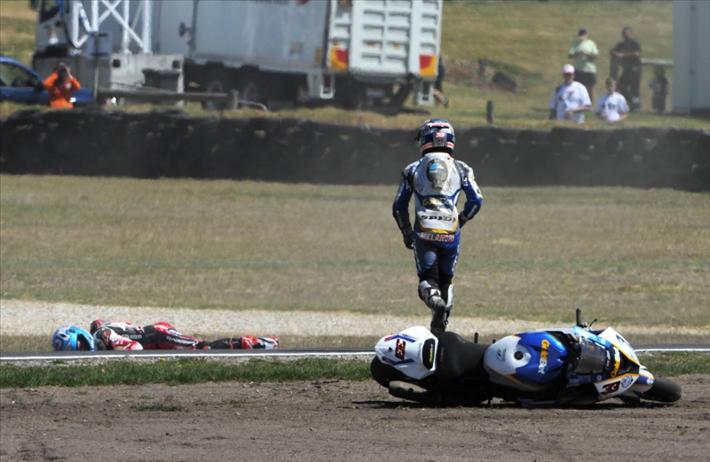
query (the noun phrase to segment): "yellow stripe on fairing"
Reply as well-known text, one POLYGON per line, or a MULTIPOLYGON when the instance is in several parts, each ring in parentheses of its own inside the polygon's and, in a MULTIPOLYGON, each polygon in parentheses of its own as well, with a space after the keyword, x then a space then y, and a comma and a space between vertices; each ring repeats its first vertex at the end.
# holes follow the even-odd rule
POLYGON ((638 366, 641 367, 641 366, 640 362, 631 357, 628 356, 623 353, 623 349, 620 347, 618 343, 603 337, 603 338, 611 343, 618 350, 620 354, 625 356, 628 359, 638 366))
POLYGON ((611 373, 611 377, 616 377, 620 368, 621 362, 621 355, 622 355, 621 351, 617 349, 619 354, 615 354, 615 360, 614 367, 611 373))

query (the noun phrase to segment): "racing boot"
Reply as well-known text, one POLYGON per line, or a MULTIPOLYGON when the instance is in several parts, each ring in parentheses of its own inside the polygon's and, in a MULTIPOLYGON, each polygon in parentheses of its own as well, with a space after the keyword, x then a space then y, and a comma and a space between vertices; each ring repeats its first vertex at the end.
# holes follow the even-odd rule
POLYGON ((431 308, 432 310, 432 318, 430 326, 430 329, 433 334, 437 336, 445 332, 448 321, 448 312, 445 303, 443 299, 439 298, 440 302, 436 306, 431 308))
POLYGON ((419 296, 432 311, 432 319, 430 329, 435 335, 437 335, 444 332, 446 325, 446 302, 442 297, 439 288, 431 284, 429 281, 424 280, 419 283, 419 296))
POLYGON ((201 341, 196 345, 196 349, 227 349, 231 350, 236 349, 274 349, 278 348, 279 340, 277 337, 266 337, 244 336, 243 337, 225 338, 219 339, 211 342, 201 341))
POLYGON ((420 282, 418 288, 418 292, 419 296, 431 310, 435 310, 441 306, 445 306, 446 304, 438 287, 425 280, 420 282))
POLYGON ((243 336, 240 340, 242 350, 243 349, 277 349, 279 345, 279 339, 276 337, 263 337, 247 336, 243 336))
POLYGON ((279 337, 258 337, 259 345, 261 345, 256 348, 261 348, 269 350, 270 349, 278 349, 279 345, 279 337))
POLYGON ((454 288, 453 284, 449 284, 445 294, 446 295, 445 300, 445 327, 448 326, 448 320, 450 316, 453 307, 454 297, 454 288))

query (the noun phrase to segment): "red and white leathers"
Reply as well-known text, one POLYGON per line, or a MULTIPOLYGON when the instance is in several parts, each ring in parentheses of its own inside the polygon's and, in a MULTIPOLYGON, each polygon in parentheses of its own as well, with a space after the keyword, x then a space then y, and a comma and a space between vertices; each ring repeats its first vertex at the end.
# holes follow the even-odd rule
MULTIPOLYGON (((116 350, 143 350, 143 347, 137 340, 133 339, 126 335, 120 335, 117 331, 106 325, 98 329, 94 334, 94 339, 96 344, 99 349, 116 350)), ((128 323, 112 323, 110 324, 122 325, 122 332, 133 327, 128 323)))
POLYGON ((278 348, 278 338, 268 337, 245 336, 232 338, 224 338, 210 342, 194 337, 180 333, 176 328, 169 323, 164 321, 145 326, 134 325, 129 322, 105 321, 98 320, 91 323, 91 330, 99 348, 122 350, 162 349, 273 349, 278 348))

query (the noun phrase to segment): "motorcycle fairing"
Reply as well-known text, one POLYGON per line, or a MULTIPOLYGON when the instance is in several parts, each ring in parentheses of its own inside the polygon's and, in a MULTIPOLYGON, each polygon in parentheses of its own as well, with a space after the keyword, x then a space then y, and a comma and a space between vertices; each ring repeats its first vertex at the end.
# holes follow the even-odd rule
POLYGON ((653 376, 649 373, 643 374, 644 368, 640 365, 637 355, 629 343, 616 331, 610 327, 600 331, 592 331, 576 326, 570 332, 573 336, 577 336, 582 341, 593 342, 607 351, 609 356, 608 364, 602 370, 591 373, 582 373, 571 370, 568 376, 568 386, 573 387, 588 383, 592 383, 598 394, 598 399, 603 400, 621 395, 631 391, 646 391, 653 382, 653 376))
POLYGON ((642 365, 639 371, 639 375, 636 381, 633 385, 631 391, 639 395, 651 389, 655 381, 655 377, 648 369, 643 366, 642 365))
POLYGON ((429 330, 422 326, 414 326, 395 334, 384 337, 375 345, 375 352, 379 360, 393 367, 409 377, 418 380, 433 374, 436 369, 435 357, 438 344, 438 340, 429 330))
POLYGON ((488 372, 492 382, 522 390, 537 391, 545 388, 562 374, 566 363, 567 353, 565 346, 556 338, 548 332, 539 331, 519 334, 505 337, 487 348, 484 358, 484 366, 488 372))
POLYGON ((627 373, 599 382, 595 382, 594 385, 599 395, 599 399, 602 400, 608 399, 622 394, 630 390, 639 377, 639 374, 635 373, 627 373))
POLYGON ((523 366, 516 369, 516 377, 524 381, 540 384, 547 384, 555 380, 564 372, 564 368, 567 360, 567 349, 559 340, 548 332, 541 332, 539 333, 527 333, 517 334, 520 338, 520 344, 526 347, 531 354, 530 361, 523 366))
POLYGON ((637 365, 641 366, 640 362, 633 348, 625 338, 613 328, 609 327, 600 332, 597 337, 604 339, 613 345, 622 354, 628 359, 637 365))

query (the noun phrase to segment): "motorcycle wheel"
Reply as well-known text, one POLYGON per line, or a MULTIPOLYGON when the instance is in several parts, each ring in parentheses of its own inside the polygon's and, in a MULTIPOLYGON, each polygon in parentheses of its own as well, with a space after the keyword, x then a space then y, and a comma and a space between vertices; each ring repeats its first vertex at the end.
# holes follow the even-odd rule
POLYGON ((681 397, 681 387, 675 383, 667 379, 661 378, 656 378, 653 384, 652 388, 640 395, 640 398, 648 400, 668 403, 678 401, 681 397))
POLYGON ((383 387, 388 388, 391 381, 406 381, 407 377, 402 373, 394 368, 381 362, 376 356, 372 361, 370 368, 372 377, 383 387))

